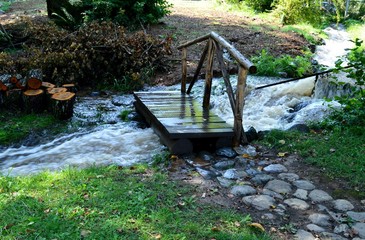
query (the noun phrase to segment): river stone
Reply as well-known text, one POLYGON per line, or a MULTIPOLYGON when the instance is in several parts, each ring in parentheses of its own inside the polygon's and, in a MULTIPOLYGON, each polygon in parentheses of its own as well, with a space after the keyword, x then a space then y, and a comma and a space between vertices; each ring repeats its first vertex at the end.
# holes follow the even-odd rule
POLYGON ((252 157, 255 157, 257 154, 256 148, 255 147, 250 145, 245 145, 247 146, 243 146, 235 147, 234 149, 238 155, 242 155, 246 154, 252 157))
POLYGON ((365 212, 359 212, 349 211, 348 210, 347 215, 350 217, 354 220, 360 222, 365 222, 365 212))
POLYGON ((299 179, 300 178, 297 174, 293 173, 280 173, 278 176, 278 178, 282 180, 286 180, 292 182, 299 179))
POLYGON ((231 186, 235 183, 235 181, 227 179, 228 178, 221 177, 217 177, 217 179, 219 183, 222 187, 226 187, 227 188, 231 186))
POLYGON ((224 172, 223 177, 227 178, 228 179, 236 180, 242 178, 244 178, 248 176, 243 170, 238 171, 237 169, 229 169, 224 172))
POLYGON ((341 236, 334 233, 324 232, 323 231, 320 235, 320 239, 323 240, 346 240, 348 239, 341 236))
POLYGON ((283 202, 292 208, 294 209, 301 210, 307 210, 309 207, 309 205, 304 201, 300 199, 294 198, 289 198, 291 199, 287 199, 283 202))
POLYGON ((244 186, 238 185, 234 186, 233 186, 230 192, 234 195, 240 197, 242 197, 255 194, 257 193, 256 189, 252 188, 254 187, 243 185, 244 186))
POLYGON ((214 158, 214 157, 210 152, 204 151, 202 151, 198 153, 198 156, 201 160, 210 162, 215 159, 214 158))
POLYGON ((349 226, 346 224, 341 224, 337 226, 334 228, 334 233, 336 234, 347 233, 349 230, 349 226))
POLYGON ((267 213, 263 214, 261 218, 264 219, 268 220, 272 220, 276 219, 275 215, 274 215, 271 213, 267 213))
POLYGON ((257 185, 263 185, 267 183, 269 181, 274 179, 275 178, 270 175, 264 174, 259 174, 257 175, 251 179, 252 182, 257 185))
POLYGON ((314 213, 309 216, 309 220, 314 224, 324 227, 331 226, 330 219, 330 217, 328 215, 319 213, 314 213))
POLYGON ((233 160, 228 160, 226 161, 222 161, 218 162, 212 166, 215 167, 213 168, 220 170, 224 170, 234 167, 235 163, 233 160))
POLYGON ((272 164, 268 166, 263 169, 265 171, 269 173, 279 173, 286 172, 288 171, 286 167, 280 164, 272 164))
POLYGON ((257 209, 258 210, 267 210, 271 208, 275 203, 275 199, 267 195, 255 195, 251 196, 247 196, 242 199, 245 204, 253 207, 257 209))
POLYGON ((237 156, 237 154, 232 148, 228 147, 224 147, 224 148, 217 149, 216 151, 216 155, 225 157, 229 158, 233 158, 237 156))
POLYGON ((308 198, 308 191, 303 189, 297 189, 295 193, 292 195, 295 197, 303 200, 307 200, 308 198))
POLYGON ((309 231, 316 233, 320 233, 325 231, 325 229, 317 225, 313 224, 309 224, 306 226, 309 231))
POLYGON ((358 233, 359 237, 364 238, 365 238, 365 223, 355 223, 352 227, 352 229, 356 231, 358 233))
POLYGON ((250 168, 245 171, 248 175, 253 176, 257 175, 257 174, 260 172, 252 168, 250 168))
POLYGON ((208 170, 201 168, 197 167, 196 169, 201 176, 205 179, 207 180, 211 180, 217 177, 217 174, 214 172, 210 170, 208 170))
POLYGON ((279 199, 282 200, 285 198, 280 194, 275 192, 268 189, 263 189, 262 194, 267 195, 268 195, 275 198, 275 199, 279 199))
POLYGON ((275 180, 277 179, 273 180, 272 180, 267 183, 264 188, 266 188, 275 192, 282 194, 289 194, 292 190, 291 186, 290 184, 286 182, 281 180, 275 180))
POLYGON ((300 228, 294 236, 294 239, 297 240, 315 240, 318 238, 316 238, 309 232, 301 229, 300 228))
POLYGON ((316 190, 314 190, 310 192, 309 197, 310 197, 312 201, 316 202, 320 202, 329 201, 333 199, 329 194, 324 191, 315 189, 316 190))
POLYGON ((333 201, 334 207, 335 209, 339 211, 348 211, 354 209, 353 203, 352 205, 348 200, 342 199, 337 199, 339 200, 335 200, 333 201))
POLYGON ((307 190, 311 190, 315 189, 315 186, 310 182, 306 180, 297 180, 292 183, 297 187, 297 188, 307 190))

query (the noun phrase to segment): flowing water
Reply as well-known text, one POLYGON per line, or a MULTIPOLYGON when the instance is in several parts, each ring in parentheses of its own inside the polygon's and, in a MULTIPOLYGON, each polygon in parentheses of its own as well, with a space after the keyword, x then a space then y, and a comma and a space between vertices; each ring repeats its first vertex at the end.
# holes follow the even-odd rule
MULTIPOLYGON (((71 133, 65 134, 55 138, 43 138, 38 144, 31 146, 16 146, 0 150, 0 172, 5 175, 22 175, 36 173, 43 170, 58 170, 70 166, 84 167, 94 165, 109 165, 113 164, 126 166, 141 162, 151 161, 153 155, 157 154, 164 148, 157 137, 151 129, 141 127, 138 121, 123 122, 119 117, 122 111, 133 110, 133 98, 130 94, 121 96, 95 97, 79 97, 74 107, 74 117, 70 120, 69 127, 71 133)), ((255 87, 283 80, 276 78, 258 77, 248 76, 247 94, 244 112, 244 124, 245 130, 252 125, 256 130, 287 129, 295 124, 304 123, 310 120, 321 120, 328 112, 328 103, 319 98, 312 97, 316 79, 312 78, 258 90, 254 90, 255 87)), ((318 63, 333 66, 335 57, 327 53, 341 54, 338 49, 347 48, 348 40, 343 30, 336 30, 328 29, 330 39, 326 41, 326 45, 318 47, 318 63)), ((211 102, 212 110, 229 123, 233 124, 233 117, 222 79, 214 79, 211 102)), ((193 95, 197 98, 203 97, 203 81, 199 81, 193 89, 193 95)), ((145 90, 179 90, 179 85, 169 87, 152 87, 145 90)), ((231 80, 234 86, 237 78, 233 76, 231 80)), ((316 91, 321 87, 317 86, 316 91)))

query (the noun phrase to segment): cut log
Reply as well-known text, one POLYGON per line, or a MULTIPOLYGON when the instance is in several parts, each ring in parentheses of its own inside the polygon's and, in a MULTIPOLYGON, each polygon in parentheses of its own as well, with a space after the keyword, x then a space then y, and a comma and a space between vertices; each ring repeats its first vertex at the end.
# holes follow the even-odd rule
POLYGON ((27 82, 27 87, 31 90, 35 90, 39 89, 42 85, 42 81, 40 79, 33 77, 32 77, 28 79, 27 82))
POLYGON ((51 96, 57 93, 66 92, 67 92, 67 88, 63 88, 64 87, 60 88, 48 88, 47 90, 47 94, 51 96))
POLYGON ((59 119, 64 120, 71 118, 73 114, 73 107, 75 100, 75 93, 67 92, 58 92, 60 93, 53 94, 51 98, 51 101, 52 111, 55 117, 59 119))
POLYGON ((20 109, 22 106, 22 91, 19 89, 13 89, 9 90, 3 94, 3 102, 4 108, 11 109, 20 109))
POLYGON ((67 84, 63 84, 62 87, 67 89, 67 91, 72 92, 77 92, 77 89, 75 84, 71 83, 67 84))
POLYGON ((35 90, 28 90, 23 93, 23 95, 24 109, 26 113, 39 113, 43 111, 44 111, 45 107, 44 95, 44 91, 41 89, 37 89, 35 90))
POLYGON ((11 76, 9 81, 11 81, 9 82, 15 85, 18 81, 17 77, 15 76, 11 76))
POLYGON ((53 84, 48 82, 42 82, 42 88, 44 89, 53 88, 57 87, 53 84))
POLYGON ((0 91, 4 91, 4 92, 8 90, 8 86, 6 85, 0 80, 0 91))

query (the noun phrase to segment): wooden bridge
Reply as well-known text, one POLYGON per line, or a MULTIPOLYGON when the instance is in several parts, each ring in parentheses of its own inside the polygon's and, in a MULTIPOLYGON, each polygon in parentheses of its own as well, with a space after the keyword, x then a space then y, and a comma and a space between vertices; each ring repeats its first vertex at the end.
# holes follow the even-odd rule
POLYGON ((181 91, 134 92, 134 96, 136 100, 134 104, 136 109, 146 120, 158 135, 164 144, 168 146, 171 153, 176 154, 182 154, 192 152, 195 143, 208 141, 218 146, 237 146, 242 143, 245 144, 247 141, 242 125, 242 119, 244 103, 244 96, 247 74, 256 72, 256 67, 223 38, 214 32, 177 47, 182 51, 182 74, 181 91), (222 119, 209 110, 210 99, 213 74, 213 60, 217 59, 222 73, 233 114, 234 114, 234 125, 230 126, 222 119), (186 91, 187 73, 187 48, 192 45, 204 41, 208 41, 203 52, 192 80, 186 91), (223 49, 227 50, 238 65, 238 76, 236 92, 235 94, 230 81, 226 63, 223 57, 223 49), (206 62, 205 71, 206 69, 203 103, 200 103, 189 95, 202 69, 204 62, 206 62))

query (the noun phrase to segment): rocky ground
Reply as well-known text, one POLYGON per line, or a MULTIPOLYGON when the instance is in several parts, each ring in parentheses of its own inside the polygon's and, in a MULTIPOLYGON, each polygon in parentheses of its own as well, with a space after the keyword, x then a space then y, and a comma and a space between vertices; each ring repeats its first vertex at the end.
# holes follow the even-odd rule
POLYGON ((354 239, 358 240, 365 239, 365 200, 359 200, 346 196, 338 196, 335 190, 347 188, 339 182, 327 179, 321 174, 321 170, 305 164, 302 159, 297 156, 278 153, 256 145, 250 145, 233 149, 228 148, 218 149, 215 153, 211 153, 203 151, 190 156, 179 157, 173 158, 172 164, 169 169, 171 178, 195 186, 196 191, 192 195, 199 201, 235 209, 243 214, 250 214, 254 222, 261 224, 267 232, 280 239, 296 239, 303 240, 326 239, 331 240, 354 239))

